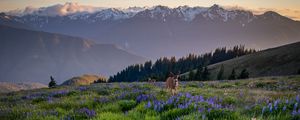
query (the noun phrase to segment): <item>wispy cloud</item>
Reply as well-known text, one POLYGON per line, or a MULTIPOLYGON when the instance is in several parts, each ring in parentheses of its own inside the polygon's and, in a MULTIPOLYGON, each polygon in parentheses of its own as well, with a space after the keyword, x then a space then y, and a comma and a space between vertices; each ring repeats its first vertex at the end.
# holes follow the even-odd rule
POLYGON ((239 9, 250 11, 257 15, 262 14, 268 11, 273 11, 278 13, 282 15, 290 18, 296 20, 300 20, 300 11, 298 10, 291 9, 287 8, 286 9, 270 8, 261 8, 253 9, 242 7, 237 5, 235 6, 224 6, 224 8, 233 10, 237 9, 241 10, 239 9))
POLYGON ((17 15, 35 14, 49 16, 61 16, 75 13, 86 12, 90 13, 103 9, 102 7, 98 7, 83 5, 81 5, 77 3, 68 2, 64 4, 59 4, 51 6, 38 8, 30 7, 30 6, 25 8, 24 10, 19 10, 21 9, 9 11, 8 14, 17 15))

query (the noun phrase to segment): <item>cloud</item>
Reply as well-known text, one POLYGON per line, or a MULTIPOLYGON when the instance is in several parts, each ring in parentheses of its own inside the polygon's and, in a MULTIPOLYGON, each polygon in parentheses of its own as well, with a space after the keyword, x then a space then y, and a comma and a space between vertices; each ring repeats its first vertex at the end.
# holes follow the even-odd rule
POLYGON ((32 7, 27 7, 23 10, 17 9, 19 10, 14 10, 7 12, 8 14, 22 16, 22 15, 33 14, 45 16, 62 16, 71 14, 76 13, 85 13, 83 12, 92 13, 103 9, 105 9, 101 7, 97 7, 82 5, 80 5, 77 3, 68 2, 64 4, 59 4, 47 7, 36 8, 32 7))
POLYGON ((231 10, 242 10, 251 11, 253 14, 258 15, 262 14, 268 11, 273 11, 278 13, 282 15, 290 18, 296 20, 300 20, 300 11, 298 10, 291 9, 285 8, 287 9, 270 8, 261 8, 253 9, 242 7, 237 5, 235 6, 222 6, 226 9, 231 10))
POLYGON ((284 9, 268 8, 260 8, 254 12, 258 13, 256 14, 261 14, 267 11, 274 11, 282 15, 290 18, 296 20, 300 20, 300 12, 299 10, 289 9, 284 9))

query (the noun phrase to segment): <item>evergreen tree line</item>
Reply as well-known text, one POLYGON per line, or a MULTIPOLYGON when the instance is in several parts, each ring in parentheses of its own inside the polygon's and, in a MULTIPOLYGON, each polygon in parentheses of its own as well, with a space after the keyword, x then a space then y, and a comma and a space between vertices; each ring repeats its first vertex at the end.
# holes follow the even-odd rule
MULTIPOLYGON (((109 82, 128 82, 141 81, 145 81, 148 79, 146 78, 151 78, 155 79, 159 81, 163 81, 169 74, 171 72, 176 74, 183 73, 199 68, 202 68, 208 65, 220 62, 248 54, 256 52, 254 49, 247 49, 242 45, 238 45, 240 46, 235 46, 231 49, 227 49, 226 47, 220 48, 218 48, 213 52, 206 53, 201 55, 189 54, 188 56, 177 59, 174 57, 169 58, 165 57, 163 57, 159 59, 154 62, 150 61, 148 61, 143 64, 137 64, 129 66, 120 72, 119 71, 116 75, 109 77, 109 82)), ((206 79, 206 76, 203 77, 206 79)))
MULTIPOLYGON (((180 79, 185 81, 189 80, 198 80, 203 81, 212 79, 210 78, 210 74, 206 66, 203 71, 203 67, 200 67, 199 69, 198 67, 195 74, 195 71, 190 71, 188 75, 188 77, 183 77, 180 79)), ((240 73, 241 74, 236 74, 235 69, 233 68, 230 75, 229 74, 228 78, 225 77, 224 75, 224 68, 223 64, 220 68, 220 69, 217 75, 217 80, 223 80, 228 79, 227 80, 244 79, 249 78, 249 71, 248 73, 247 69, 243 69, 240 73)))

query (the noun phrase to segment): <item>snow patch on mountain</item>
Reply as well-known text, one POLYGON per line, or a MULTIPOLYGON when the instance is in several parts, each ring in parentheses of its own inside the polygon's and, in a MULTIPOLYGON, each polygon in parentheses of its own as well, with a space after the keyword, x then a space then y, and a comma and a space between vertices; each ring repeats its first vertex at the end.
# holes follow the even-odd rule
POLYGON ((182 6, 178 6, 180 7, 176 8, 177 12, 181 12, 183 14, 185 22, 186 21, 192 21, 195 17, 197 15, 206 11, 207 11, 207 8, 203 7, 196 7, 182 6))

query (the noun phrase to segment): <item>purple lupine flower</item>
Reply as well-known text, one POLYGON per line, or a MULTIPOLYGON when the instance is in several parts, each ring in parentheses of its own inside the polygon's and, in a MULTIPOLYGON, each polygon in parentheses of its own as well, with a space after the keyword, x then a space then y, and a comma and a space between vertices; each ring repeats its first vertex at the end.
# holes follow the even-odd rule
POLYGON ((278 104, 280 101, 281 100, 276 100, 274 103, 274 107, 276 111, 278 107, 278 104))
POLYGON ((202 113, 205 109, 206 108, 200 108, 199 107, 198 112, 202 113))
POLYGON ((284 106, 283 109, 284 112, 286 110, 286 106, 284 106))
POLYGON ((70 92, 67 90, 62 90, 58 91, 55 91, 49 94, 49 96, 54 97, 58 97, 63 96, 68 94, 70 92))
POLYGON ((269 106, 269 111, 272 112, 273 108, 272 103, 269 103, 268 108, 269 106))
POLYGON ((293 110, 292 113, 293 116, 297 115, 297 114, 296 110, 293 110))
POLYGON ((173 102, 173 98, 171 98, 167 100, 167 104, 172 104, 173 102))
POLYGON ((78 89, 82 92, 82 91, 86 91, 88 89, 84 86, 80 86, 78 89))
POLYGON ((96 114, 97 113, 93 110, 91 110, 87 108, 81 108, 80 110, 79 108, 79 113, 85 114, 88 118, 94 117, 96 114))
POLYGON ((156 104, 154 104, 154 110, 157 111, 158 111, 158 108, 156 104))
POLYGON ((150 108, 151 106, 151 102, 149 100, 146 107, 146 108, 150 108))
POLYGON ((199 96, 199 101, 201 102, 205 101, 204 100, 203 96, 199 96))
POLYGON ((264 106, 262 110, 262 114, 264 114, 266 107, 264 106))
POLYGON ((52 103, 53 101, 52 97, 50 96, 48 96, 47 99, 48 103, 52 103))
POLYGON ((266 103, 268 104, 270 102, 267 98, 266 103))
POLYGON ((102 97, 98 98, 94 98, 94 101, 100 103, 106 103, 110 102, 110 99, 106 97, 102 97))
POLYGON ((295 103, 294 106, 294 110, 296 110, 298 106, 298 103, 295 103))
POLYGON ((190 93, 186 93, 186 98, 191 98, 192 95, 190 93))
POLYGON ((242 97, 244 96, 244 93, 241 91, 240 90, 239 96, 242 97))
POLYGON ((136 101, 139 103, 143 101, 152 100, 156 98, 152 95, 148 95, 142 94, 138 96, 137 95, 136 101))
POLYGON ((213 109, 209 108, 207 110, 208 112, 212 112, 210 111, 213 109))

